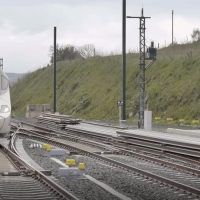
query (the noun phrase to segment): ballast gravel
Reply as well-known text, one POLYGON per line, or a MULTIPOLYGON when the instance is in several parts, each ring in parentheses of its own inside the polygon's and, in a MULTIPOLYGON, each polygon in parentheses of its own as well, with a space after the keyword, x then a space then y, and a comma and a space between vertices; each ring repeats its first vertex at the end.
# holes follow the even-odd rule
POLYGON ((171 158, 167 156, 152 154, 154 153, 140 152, 136 152, 142 154, 142 155, 146 155, 152 157, 158 158, 158 159, 162 160, 176 164, 181 165, 192 168, 199 170, 200 170, 200 166, 198 165, 192 164, 185 161, 181 161, 177 159, 171 158))
POLYGON ((135 158, 125 156, 119 157, 109 156, 109 158, 110 158, 117 161, 128 164, 129 165, 134 166, 140 169, 142 169, 151 173, 156 174, 158 175, 183 184, 193 187, 197 189, 200 189, 200 186, 198 182, 200 182, 200 178, 197 177, 197 176, 183 172, 182 171, 163 166, 157 165, 153 163, 142 160, 135 158), (195 182, 196 180, 197 182, 197 183, 195 182))
MULTIPOLYGON (((188 199, 188 195, 186 195, 174 189, 170 189, 169 187, 165 187, 159 183, 155 182, 132 173, 131 174, 122 169, 117 168, 109 165, 103 162, 84 156, 73 156, 67 155, 65 156, 52 156, 58 159, 65 163, 66 159, 75 159, 77 163, 83 162, 86 166, 85 173, 102 182, 113 188, 113 189, 126 196, 134 200, 184 200, 188 199)), ((62 166, 50 159, 47 155, 47 151, 43 149, 35 148, 28 148, 33 142, 28 139, 24 139, 23 142, 24 149, 31 158, 42 167, 47 170, 52 170, 52 175, 56 178, 56 182, 82 200, 118 200, 119 198, 113 195, 104 189, 87 179, 72 179, 60 178, 58 172, 58 168, 62 166)), ((195 199, 192 195, 189 199, 195 199)))

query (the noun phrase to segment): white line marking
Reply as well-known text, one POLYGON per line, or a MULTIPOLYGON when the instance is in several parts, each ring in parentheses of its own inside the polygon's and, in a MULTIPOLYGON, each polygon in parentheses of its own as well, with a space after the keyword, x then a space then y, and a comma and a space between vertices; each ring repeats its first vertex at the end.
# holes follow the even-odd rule
POLYGON ((54 158, 49 158, 53 160, 64 167, 69 168, 69 166, 62 162, 58 159, 54 158))
POLYGON ((112 194, 123 200, 132 200, 132 199, 118 192, 106 184, 103 183, 94 178, 89 175, 84 174, 85 177, 87 178, 91 181, 98 185, 112 194))

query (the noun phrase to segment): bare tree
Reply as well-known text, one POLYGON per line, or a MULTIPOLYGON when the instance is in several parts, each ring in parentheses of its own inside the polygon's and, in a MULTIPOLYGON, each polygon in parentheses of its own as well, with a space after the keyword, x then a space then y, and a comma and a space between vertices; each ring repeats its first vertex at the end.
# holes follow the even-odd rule
POLYGON ((85 45, 78 47, 76 47, 77 50, 83 58, 87 58, 95 56, 95 46, 92 44, 85 44, 85 45))
POLYGON ((200 31, 197 27, 196 29, 193 29, 193 31, 191 35, 193 41, 197 41, 200 40, 200 31))

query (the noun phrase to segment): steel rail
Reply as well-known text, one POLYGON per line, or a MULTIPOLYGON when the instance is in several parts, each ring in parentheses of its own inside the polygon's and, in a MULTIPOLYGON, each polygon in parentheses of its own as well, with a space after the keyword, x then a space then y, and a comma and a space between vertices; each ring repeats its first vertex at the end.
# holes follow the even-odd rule
MULTIPOLYGON (((87 131, 79 130, 67 127, 64 129, 73 133, 87 135, 101 139, 101 140, 104 139, 104 143, 106 141, 107 143, 112 144, 115 142, 121 142, 125 144, 131 144, 144 147, 147 147, 151 149, 155 149, 163 152, 167 152, 185 155, 200 159, 200 150, 199 152, 200 145, 193 146, 193 144, 181 144, 176 146, 176 143, 179 144, 179 142, 173 141, 172 140, 173 144, 169 143, 169 139, 165 144, 162 139, 161 143, 158 142, 153 140, 153 138, 149 137, 146 139, 130 138, 129 139, 121 137, 117 137, 104 134, 97 133, 92 131, 87 131)), ((118 130, 117 133, 119 132, 118 130)))
POLYGON ((133 152, 129 150, 124 150, 126 149, 119 148, 119 151, 121 151, 121 153, 127 155, 136 157, 140 159, 144 159, 144 160, 152 162, 166 166, 170 167, 170 168, 182 170, 186 172, 189 172, 198 176, 199 178, 200 176, 200 170, 199 170, 192 168, 177 164, 167 161, 166 161, 156 158, 141 154, 133 152))
POLYGON ((71 149, 78 152, 79 153, 103 161, 115 166, 125 169, 125 170, 138 173, 146 177, 166 184, 180 189, 186 191, 195 195, 200 196, 200 190, 197 189, 171 180, 151 173, 132 166, 128 165, 125 164, 103 156, 81 149, 80 148, 69 145, 62 142, 59 142, 51 138, 45 137, 38 134, 31 135, 31 134, 28 135, 24 133, 20 133, 18 134, 23 135, 26 137, 33 139, 47 142, 47 143, 67 149, 71 149))
MULTIPOLYGON (((156 158, 141 154, 133 152, 133 151, 123 149, 122 147, 118 147, 112 152, 116 154, 121 154, 130 155, 138 158, 143 159, 147 161, 156 163, 158 164, 167 166, 171 168, 182 170, 186 172, 188 172, 194 174, 198 176, 200 176, 200 170, 198 170, 181 165, 172 163, 173 162, 166 161, 156 158)), ((34 134, 35 132, 31 130, 26 130, 27 133, 32 133, 34 134)), ((56 141, 57 135, 58 134, 55 134, 51 133, 51 136, 55 136, 54 137, 56 141)), ((95 141, 89 141, 91 142, 90 144, 94 142, 94 144, 93 146, 100 143, 96 143, 95 141)), ((79 142, 79 137, 74 137, 77 139, 74 141, 79 142)), ((66 139, 65 136, 60 137, 63 139, 66 139)), ((66 138, 68 139, 71 137, 69 136, 66 138)))
MULTIPOLYGON (((67 131, 71 131, 75 133, 75 132, 78 133, 88 135, 93 137, 96 136, 98 138, 102 138, 109 139, 111 140, 112 138, 113 137, 105 134, 101 134, 90 131, 87 131, 75 130, 72 128, 67 127, 67 128, 64 129, 67 131)), ((23 124, 31 126, 35 128, 40 128, 42 131, 42 129, 50 132, 55 131, 53 132, 58 132, 57 130, 53 129, 53 130, 48 128, 39 126, 34 124, 32 124, 25 122, 20 122, 23 124)))
POLYGON ((200 159, 200 150, 199 152, 200 145, 190 144, 191 143, 173 141, 166 139, 167 140, 162 139, 154 138, 147 136, 137 135, 116 131, 119 135, 120 132, 122 135, 122 138, 113 136, 105 135, 107 134, 102 134, 91 131, 87 131, 79 130, 67 127, 66 126, 65 130, 74 132, 75 133, 89 135, 89 136, 98 138, 106 140, 111 144, 113 143, 111 142, 117 141, 122 142, 126 144, 133 144, 139 146, 147 147, 149 148, 158 150, 168 152, 185 155, 200 159), (124 136, 126 137, 130 137, 129 139, 125 138, 123 138, 124 136), (112 140, 114 141, 109 141, 112 140))
POLYGON ((184 162, 188 162, 192 164, 199 165, 200 165, 200 162, 196 160, 189 158, 185 156, 173 153, 165 152, 167 151, 157 150, 151 149, 147 147, 142 147, 135 145, 129 145, 122 143, 118 143, 114 142, 113 145, 117 148, 124 148, 122 149, 127 150, 132 151, 130 150, 140 151, 144 153, 148 153, 147 154, 151 153, 156 155, 167 156, 171 158, 177 159, 182 161, 184 162))
MULTIPOLYGON (((150 152, 158 155, 162 155, 169 156, 173 158, 199 165, 200 165, 200 162, 196 160, 194 160, 195 157, 189 153, 187 151, 187 157, 183 152, 182 150, 181 154, 175 150, 171 151, 168 150, 170 149, 165 150, 167 149, 164 150, 163 146, 157 145, 153 148, 154 145, 148 144, 144 144, 144 142, 140 141, 134 142, 136 143, 132 142, 129 145, 127 141, 128 140, 121 138, 112 136, 112 140, 110 136, 107 137, 109 137, 108 139, 104 137, 102 139, 101 137, 101 142, 106 143, 106 145, 111 145, 117 148, 122 148, 122 147, 127 150, 132 150, 130 149, 139 150, 145 152, 150 153, 150 152), (191 160, 191 155, 194 158, 192 159, 191 160)), ((51 130, 53 129, 46 128, 28 123, 20 122, 36 128, 43 130, 52 134, 52 131, 57 133, 60 134, 66 135, 67 134, 56 130, 51 130)), ((76 130, 78 129, 69 128, 68 132, 66 133, 68 134, 72 133, 70 136, 74 136, 72 134, 76 134, 77 133, 76 130)), ((85 131, 81 134, 86 135, 87 135, 87 131, 85 131)), ((101 134, 99 134, 98 137, 99 139, 101 136, 101 134)), ((79 131, 78 134, 81 133, 81 131, 79 131)), ((90 132, 90 136, 92 133, 93 132, 90 132)), ((97 134, 96 132, 95 135, 97 134)))
POLYGON ((18 136, 17 137, 18 132, 16 132, 12 138, 11 144, 11 148, 14 152, 14 153, 8 149, 7 149, 4 147, 3 149, 7 150, 5 151, 12 155, 12 157, 13 157, 24 166, 30 170, 31 170, 32 174, 35 178, 40 179, 47 185, 50 187, 59 194, 59 196, 66 199, 67 200, 78 200, 78 198, 77 198, 69 192, 64 189, 57 184, 42 173, 36 169, 28 163, 21 157, 17 151, 15 146, 15 142, 18 136))
POLYGON ((55 132, 61 135, 66 136, 69 134, 71 135, 69 136, 75 136, 71 134, 76 134, 81 135, 79 134, 85 135, 89 135, 87 136, 97 138, 101 139, 103 138, 108 142, 110 140, 112 140, 112 136, 109 136, 105 134, 104 135, 90 131, 85 131, 75 130, 72 128, 67 127, 65 130, 66 130, 66 132, 62 132, 54 129, 46 128, 48 127, 43 127, 38 125, 32 124, 25 122, 20 122, 23 124, 39 129, 43 130, 47 132, 49 132, 49 134, 54 134, 51 132, 55 132))
POLYGON ((13 165, 19 172, 23 174, 24 174, 25 172, 26 174, 28 169, 26 165, 25 167, 23 163, 17 156, 16 158, 16 154, 15 154, 10 150, 3 145, 1 143, 0 146, 1 151, 13 165))
MULTIPOLYGON (((97 147, 103 149, 105 152, 105 150, 115 152, 113 151, 117 151, 117 148, 109 146, 106 144, 101 143, 99 142, 93 141, 86 139, 76 136, 69 134, 62 133, 58 131, 53 131, 56 133, 48 133, 48 132, 44 134, 51 137, 61 138, 62 139, 78 142, 84 144, 85 144, 97 147)), ((20 129, 20 131, 31 133, 36 133, 38 132, 36 130, 32 130, 20 129)), ((43 133, 37 133, 39 134, 44 135, 43 133)))

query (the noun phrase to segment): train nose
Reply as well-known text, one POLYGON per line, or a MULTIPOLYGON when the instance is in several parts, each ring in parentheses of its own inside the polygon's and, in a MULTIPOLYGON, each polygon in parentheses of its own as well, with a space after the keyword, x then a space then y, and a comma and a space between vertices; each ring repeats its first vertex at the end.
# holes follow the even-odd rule
POLYGON ((0 129, 3 127, 5 120, 3 117, 0 117, 0 129))

